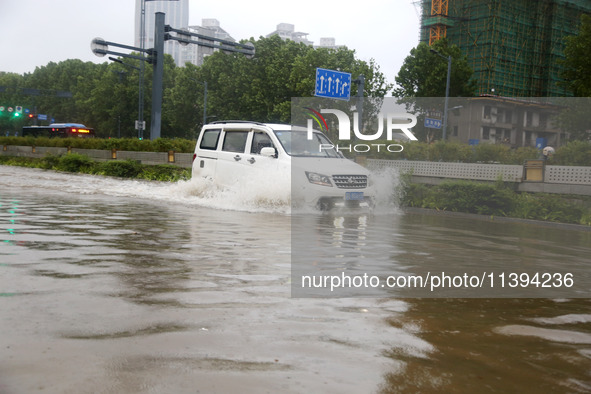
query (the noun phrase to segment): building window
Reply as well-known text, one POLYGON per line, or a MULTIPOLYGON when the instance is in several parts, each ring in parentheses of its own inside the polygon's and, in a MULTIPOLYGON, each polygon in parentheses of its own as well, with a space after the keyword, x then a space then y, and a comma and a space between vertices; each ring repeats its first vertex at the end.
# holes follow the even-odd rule
POLYGON ((490 138, 490 128, 488 127, 483 127, 482 130, 482 139, 485 140, 489 140, 490 138))

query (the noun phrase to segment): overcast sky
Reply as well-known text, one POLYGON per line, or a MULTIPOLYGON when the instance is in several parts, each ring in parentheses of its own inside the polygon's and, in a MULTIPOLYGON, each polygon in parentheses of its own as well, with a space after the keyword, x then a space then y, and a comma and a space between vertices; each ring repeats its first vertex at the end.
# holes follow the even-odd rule
MULTIPOLYGON (((308 33, 308 39, 319 45, 320 37, 335 37, 337 45, 344 45, 355 50, 358 58, 367 61, 374 58, 387 79, 392 83, 410 49, 418 45, 419 27, 419 16, 413 0, 370 0, 360 1, 302 0, 281 2, 265 0, 189 0, 189 24, 200 25, 203 18, 214 18, 219 20, 221 26, 236 40, 264 36, 274 31, 279 23, 294 23, 296 31, 308 33)), ((0 71, 22 73, 33 72, 37 66, 44 66, 51 61, 57 62, 73 58, 101 63, 107 58, 97 58, 91 51, 90 44, 93 38, 100 37, 108 41, 134 46, 134 28, 135 0, 0 0, 0 71)))

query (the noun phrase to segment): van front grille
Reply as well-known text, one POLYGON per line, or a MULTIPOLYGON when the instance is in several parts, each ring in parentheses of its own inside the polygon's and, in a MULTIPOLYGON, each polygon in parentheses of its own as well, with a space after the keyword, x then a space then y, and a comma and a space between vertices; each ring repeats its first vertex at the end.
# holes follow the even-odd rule
POLYGON ((335 184, 338 188, 353 189, 359 189, 367 187, 367 175, 333 175, 332 177, 335 184))

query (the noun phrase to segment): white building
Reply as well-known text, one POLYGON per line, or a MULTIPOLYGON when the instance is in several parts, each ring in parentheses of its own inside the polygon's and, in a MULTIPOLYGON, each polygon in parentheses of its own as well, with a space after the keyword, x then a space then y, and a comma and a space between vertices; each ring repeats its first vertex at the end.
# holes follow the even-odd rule
POLYGON ((284 40, 288 39, 297 43, 303 43, 310 46, 313 46, 316 48, 322 48, 337 49, 345 45, 337 45, 335 38, 331 37, 326 37, 320 38, 320 45, 314 46, 314 42, 307 39, 308 33, 298 32, 295 31, 295 27, 293 24, 285 23, 279 23, 275 31, 265 36, 268 38, 274 35, 278 35, 280 37, 284 40))
POLYGON ((279 23, 275 31, 271 33, 266 36, 268 38, 274 35, 278 35, 280 37, 284 40, 288 39, 295 42, 299 43, 303 43, 307 45, 313 45, 313 41, 309 41, 307 37, 308 33, 300 32, 296 32, 294 24, 283 23, 279 23))
POLYGON ((324 38, 320 38, 320 43, 317 47, 316 45, 315 48, 322 48, 337 49, 345 46, 343 45, 337 45, 336 42, 335 38, 331 37, 322 37, 324 38))
MULTIPOLYGON (((188 26, 187 31, 209 37, 235 42, 235 39, 230 36, 224 29, 220 27, 220 22, 216 19, 208 18, 206 19, 202 19, 202 26, 188 26)), ((188 62, 199 66, 202 65, 205 58, 213 53, 215 49, 204 46, 191 44, 183 47, 183 53, 184 63, 188 62)), ((192 37, 193 40, 202 41, 207 42, 200 38, 192 37)), ((210 41, 209 43, 216 45, 220 43, 210 41)))
MULTIPOLYGON (((165 24, 169 25, 174 28, 180 29, 188 27, 189 13, 189 0, 164 1, 136 0, 135 33, 135 47, 154 48, 154 39, 155 13, 162 12, 165 14, 165 24), (142 23, 142 9, 143 7, 145 25, 143 35, 141 29, 142 23)), ((165 53, 172 55, 177 66, 184 66, 184 60, 181 45, 177 42, 172 40, 165 41, 164 48, 165 53)))

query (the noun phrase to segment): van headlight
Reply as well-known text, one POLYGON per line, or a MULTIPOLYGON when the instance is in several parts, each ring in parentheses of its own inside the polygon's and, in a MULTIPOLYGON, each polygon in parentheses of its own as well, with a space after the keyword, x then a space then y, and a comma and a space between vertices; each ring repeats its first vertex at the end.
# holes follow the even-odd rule
POLYGON ((306 175, 310 183, 311 183, 324 186, 332 187, 332 184, 329 177, 325 175, 311 172, 306 172, 306 175))

